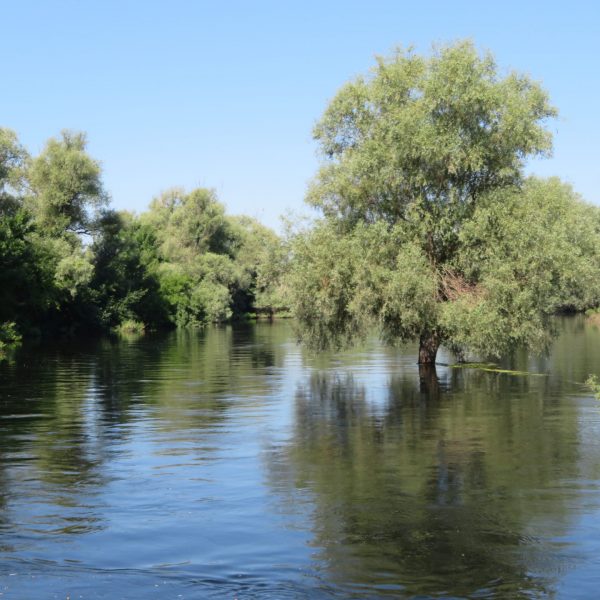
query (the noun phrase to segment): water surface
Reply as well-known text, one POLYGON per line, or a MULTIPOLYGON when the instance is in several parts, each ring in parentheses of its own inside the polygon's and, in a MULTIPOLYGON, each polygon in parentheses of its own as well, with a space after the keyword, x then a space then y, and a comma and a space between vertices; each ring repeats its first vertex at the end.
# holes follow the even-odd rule
POLYGON ((502 365, 534 374, 518 375, 437 366, 437 375, 417 371, 415 346, 389 350, 374 340, 352 351, 313 357, 296 346, 288 323, 213 328, 200 332, 25 347, 0 366, 0 598, 594 598, 600 583, 600 404, 581 384, 591 372, 600 374, 600 332, 574 317, 560 322, 561 334, 547 358, 516 353, 502 365))

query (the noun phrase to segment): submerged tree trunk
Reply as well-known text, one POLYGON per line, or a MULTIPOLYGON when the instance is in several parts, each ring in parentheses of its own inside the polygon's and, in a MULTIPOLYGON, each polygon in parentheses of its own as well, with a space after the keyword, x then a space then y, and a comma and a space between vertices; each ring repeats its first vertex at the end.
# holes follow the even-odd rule
POLYGON ((440 343, 439 336, 435 333, 427 331, 422 333, 420 337, 419 352, 418 364, 422 365, 429 364, 435 364, 435 360, 440 343))
POLYGON ((426 396, 428 401, 435 401, 439 399, 440 395, 440 387, 436 369, 435 363, 427 363, 418 365, 419 372, 420 392, 426 396))

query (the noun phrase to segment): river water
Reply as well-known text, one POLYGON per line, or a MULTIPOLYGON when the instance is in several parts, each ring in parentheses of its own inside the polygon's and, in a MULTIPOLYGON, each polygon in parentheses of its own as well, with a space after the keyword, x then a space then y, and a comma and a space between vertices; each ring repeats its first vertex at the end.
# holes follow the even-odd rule
MULTIPOLYGON (((289 323, 260 324, 140 337, 25 347, 0 364, 0 598, 383 598, 596 598, 600 584, 600 404, 582 384, 590 373, 600 374, 600 332, 578 317, 559 321, 560 335, 548 357, 532 357, 520 351, 501 364, 529 375, 437 366, 437 374, 418 372, 414 345, 392 350, 372 340, 351 351, 312 356, 296 345, 289 323)), ((440 362, 452 362, 442 352, 440 362)))

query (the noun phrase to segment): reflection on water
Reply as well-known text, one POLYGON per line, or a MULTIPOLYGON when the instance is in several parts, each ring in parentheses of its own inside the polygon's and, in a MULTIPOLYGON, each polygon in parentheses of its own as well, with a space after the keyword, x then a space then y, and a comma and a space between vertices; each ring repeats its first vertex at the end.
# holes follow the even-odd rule
POLYGON ((312 357, 296 346, 287 323, 265 324, 117 340, 23 348, 9 361, 0 363, 0 593, 13 598, 266 597, 479 597, 593 597, 600 578, 600 406, 580 383, 591 373, 600 373, 600 332, 576 317, 559 323, 562 333, 549 357, 538 358, 517 351, 503 366, 538 374, 521 376, 438 366, 437 372, 417 370, 414 348, 385 349, 374 341, 354 351, 312 357))

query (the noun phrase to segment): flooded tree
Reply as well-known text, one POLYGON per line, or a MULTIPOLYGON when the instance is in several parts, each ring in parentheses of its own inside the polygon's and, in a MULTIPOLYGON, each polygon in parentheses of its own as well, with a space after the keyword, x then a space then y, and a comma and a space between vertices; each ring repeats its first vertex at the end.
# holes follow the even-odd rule
POLYGON ((539 348, 547 341, 548 317, 561 306, 579 307, 598 299, 597 286, 588 286, 591 272, 598 273, 598 217, 570 188, 557 181, 527 180, 524 175, 525 159, 551 152, 551 136, 546 124, 556 113, 542 87, 527 76, 512 72, 503 76, 491 55, 481 56, 470 41, 436 49, 430 57, 399 50, 389 59, 379 59, 371 74, 346 84, 333 99, 313 132, 323 154, 323 163, 309 191, 308 201, 325 215, 312 230, 297 237, 294 251, 295 263, 291 286, 302 339, 319 348, 347 343, 376 325, 389 341, 420 339, 419 363, 434 363, 439 346, 444 343, 462 357, 468 350, 495 356, 520 343, 539 348))

